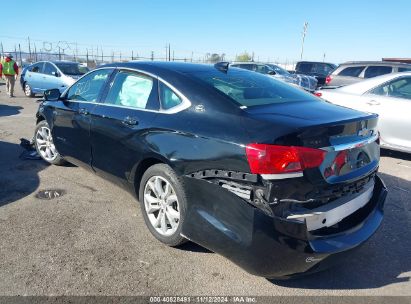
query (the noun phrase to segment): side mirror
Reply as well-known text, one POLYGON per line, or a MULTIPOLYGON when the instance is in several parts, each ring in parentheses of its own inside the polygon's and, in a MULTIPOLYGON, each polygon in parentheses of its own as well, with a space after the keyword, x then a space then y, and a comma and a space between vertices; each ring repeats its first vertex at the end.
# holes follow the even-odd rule
POLYGON ((276 71, 270 70, 268 71, 268 75, 275 75, 278 73, 274 72, 276 71))
POLYGON ((49 89, 51 90, 46 90, 44 93, 44 100, 49 101, 55 101, 59 100, 61 94, 60 93, 59 89, 49 89))
POLYGON ((52 75, 56 77, 60 77, 60 74, 57 72, 52 72, 52 75))

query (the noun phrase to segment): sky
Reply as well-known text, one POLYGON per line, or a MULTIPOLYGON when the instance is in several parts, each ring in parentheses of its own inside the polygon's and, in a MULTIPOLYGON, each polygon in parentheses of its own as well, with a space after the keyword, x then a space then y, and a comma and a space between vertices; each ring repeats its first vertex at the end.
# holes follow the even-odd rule
POLYGON ((305 1, 289 0, 284 1, 256 0, 251 1, 239 0, 142 0, 129 1, 119 0, 114 1, 82 0, 59 1, 53 0, 10 0, 7 9, 14 9, 15 13, 2 13, 2 24, 0 28, 0 40, 5 50, 11 51, 20 43, 22 50, 28 50, 28 36, 38 49, 48 49, 57 50, 57 44, 66 49, 69 54, 77 47, 80 53, 95 51, 97 47, 105 53, 115 52, 130 56, 133 49, 134 55, 149 56, 153 50, 156 56, 165 56, 165 46, 169 43, 176 58, 193 57, 195 59, 204 57, 206 53, 225 53, 227 59, 232 60, 242 52, 254 53, 255 60, 264 61, 288 62, 300 60, 302 30, 304 22, 309 22, 305 39, 303 60, 323 60, 336 63, 351 60, 379 60, 383 57, 411 57, 411 0, 388 1, 384 0, 305 1))

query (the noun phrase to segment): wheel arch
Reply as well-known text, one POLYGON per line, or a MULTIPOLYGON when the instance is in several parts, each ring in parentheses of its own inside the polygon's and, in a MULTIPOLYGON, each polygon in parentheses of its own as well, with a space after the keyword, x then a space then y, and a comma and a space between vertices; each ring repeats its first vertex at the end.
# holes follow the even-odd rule
POLYGON ((144 174, 148 168, 156 164, 166 164, 172 167, 168 160, 161 156, 155 155, 151 155, 144 158, 138 163, 134 166, 131 172, 130 177, 130 183, 133 185, 134 189, 134 193, 138 199, 139 193, 139 191, 141 180, 144 174))
POLYGON ((41 114, 37 114, 36 117, 37 117, 36 121, 36 125, 42 121, 47 119, 46 118, 45 116, 41 114))

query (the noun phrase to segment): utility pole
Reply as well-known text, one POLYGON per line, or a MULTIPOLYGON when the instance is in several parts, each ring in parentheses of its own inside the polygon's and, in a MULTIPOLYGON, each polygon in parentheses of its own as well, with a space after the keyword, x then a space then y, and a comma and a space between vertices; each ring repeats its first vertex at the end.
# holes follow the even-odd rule
POLYGON ((303 59, 304 45, 305 38, 307 31, 308 26, 308 22, 304 22, 303 30, 302 35, 301 53, 300 60, 302 60, 303 59))
POLYGON ((154 59, 154 51, 151 51, 151 61, 155 60, 154 59))
POLYGON ((78 58, 78 45, 76 41, 75 46, 76 50, 75 48, 76 58, 78 58))
POLYGON ((325 62, 326 54, 325 52, 323 55, 323 62, 325 62))
POLYGON ((24 66, 22 64, 22 56, 20 42, 18 46, 19 47, 20 61, 20 67, 24 66))
POLYGON ((168 51, 168 56, 170 62, 171 60, 171 51, 170 42, 169 44, 168 51))
POLYGON ((31 50, 30 38, 28 36, 28 41, 29 55, 29 59, 30 63, 32 60, 31 55, 32 57, 31 50))
POLYGON ((168 46, 167 43, 165 47, 166 53, 165 61, 167 61, 168 53, 168 46))
POLYGON ((35 61, 38 61, 37 55, 36 44, 34 44, 34 51, 35 57, 35 61))

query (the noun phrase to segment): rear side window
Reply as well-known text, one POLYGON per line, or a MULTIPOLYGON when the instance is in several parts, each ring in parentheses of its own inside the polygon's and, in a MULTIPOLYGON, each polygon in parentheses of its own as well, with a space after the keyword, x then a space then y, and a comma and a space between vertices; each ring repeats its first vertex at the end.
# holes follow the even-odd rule
POLYGON ((409 68, 400 67, 399 69, 398 67, 398 72, 406 72, 411 71, 411 67, 409 68))
POLYGON ((402 78, 396 79, 382 85, 376 88, 369 93, 373 94, 378 95, 398 98, 409 99, 411 100, 411 77, 404 77, 402 78))
POLYGON ((364 78, 370 78, 382 75, 391 73, 392 71, 392 67, 388 66, 369 66, 366 70, 364 74, 364 78))
POLYGON ((302 63, 298 65, 298 71, 304 73, 310 73, 312 69, 313 65, 312 63, 302 63))
POLYGON ((52 75, 56 75, 57 74, 57 70, 53 65, 49 63, 45 63, 44 70, 44 74, 52 75))
POLYGON ((323 75, 327 75, 331 73, 329 72, 332 72, 334 68, 327 64, 318 63, 314 65, 314 70, 313 72, 323 75))
POLYGON ((154 87, 154 83, 153 79, 147 76, 131 72, 122 71, 118 73, 115 77, 114 81, 106 99, 106 103, 122 106, 125 106, 140 109, 144 109, 148 108, 149 102, 150 97, 154 87))
POLYGON ((36 73, 41 73, 43 68, 43 63, 37 63, 33 65, 29 70, 30 71, 36 73))
POLYGON ((159 90, 160 94, 161 108, 165 110, 167 110, 177 106, 182 103, 182 99, 173 91, 167 86, 161 82, 159 82, 159 90))
POLYGON ((265 75, 244 70, 239 70, 229 69, 227 73, 222 73, 218 71, 211 71, 203 72, 199 71, 190 73, 190 75, 217 90, 230 98, 240 106, 247 107, 303 101, 313 101, 318 102, 318 100, 311 95, 301 90, 292 87, 280 81, 276 80, 272 77, 268 77, 265 75))
POLYGON ((364 70, 365 66, 355 66, 353 67, 348 67, 344 69, 337 74, 340 76, 345 76, 354 77, 358 77, 363 70, 364 70))
POLYGON ((255 70, 255 65, 253 64, 240 64, 236 66, 238 66, 238 67, 243 69, 252 70, 252 71, 255 70))
POLYGON ((269 72, 269 68, 265 65, 257 65, 256 67, 256 71, 263 74, 267 74, 269 72))

